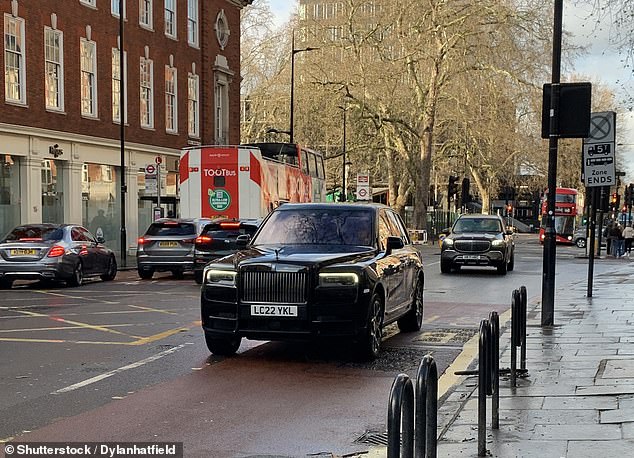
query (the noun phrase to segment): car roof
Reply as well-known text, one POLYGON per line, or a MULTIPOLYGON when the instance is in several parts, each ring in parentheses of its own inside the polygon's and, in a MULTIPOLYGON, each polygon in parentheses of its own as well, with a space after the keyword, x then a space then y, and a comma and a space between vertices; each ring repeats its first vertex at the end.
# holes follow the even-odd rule
POLYGON ((285 203, 279 207, 276 208, 275 211, 282 211, 310 209, 322 209, 353 210, 364 209, 376 211, 382 208, 389 209, 390 207, 381 203, 367 202, 360 203, 360 202, 341 203, 329 202, 321 202, 317 203, 285 203))
POLYGON ((477 219, 498 219, 502 218, 498 215, 480 214, 463 214, 459 216, 460 219, 464 218, 477 219))

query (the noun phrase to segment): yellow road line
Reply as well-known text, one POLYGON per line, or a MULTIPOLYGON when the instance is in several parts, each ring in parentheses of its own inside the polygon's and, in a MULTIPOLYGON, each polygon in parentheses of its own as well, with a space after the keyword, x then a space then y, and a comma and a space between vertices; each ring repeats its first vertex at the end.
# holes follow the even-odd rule
POLYGON ((14 439, 13 435, 12 437, 9 437, 4 439, 0 439, 0 443, 5 443, 10 441, 14 439))
POLYGON ((42 339, 20 338, 0 338, 0 341, 5 342, 37 343, 53 343, 76 344, 81 344, 104 345, 115 345, 128 346, 134 344, 130 342, 120 342, 98 341, 65 340, 61 339, 42 339))
POLYGON ((157 341, 183 331, 186 331, 192 328, 195 325, 193 324, 187 327, 181 327, 172 329, 153 335, 147 337, 141 338, 129 344, 130 345, 141 345, 157 341))
POLYGON ((426 324, 435 321, 441 317, 439 315, 435 315, 429 318, 430 319, 425 319, 424 321, 426 324))
POLYGON ((48 291, 33 291, 40 294, 71 299, 78 299, 96 302, 106 304, 115 305, 121 302, 108 301, 96 299, 90 297, 76 296, 66 295, 68 294, 55 293, 48 291))
MULTIPOLYGON (((456 371, 466 370, 478 353, 479 334, 475 334, 464 346, 462 351, 449 367, 447 367, 445 371, 438 381, 438 398, 442 397, 449 389, 460 381, 462 376, 455 375, 456 371)), ((510 320, 511 310, 509 309, 499 316, 499 322, 501 326, 510 320)))
POLYGON ((155 308, 128 304, 128 307, 137 308, 146 311, 150 311, 154 312, 163 313, 171 315, 177 315, 177 313, 165 310, 157 309, 155 308))
MULTIPOLYGON (((27 332, 38 331, 67 330, 70 329, 80 329, 84 326, 59 326, 57 327, 31 328, 9 329, 0 330, 0 333, 27 332)), ((109 327, 124 327, 135 326, 135 324, 113 324, 105 326, 109 327)))

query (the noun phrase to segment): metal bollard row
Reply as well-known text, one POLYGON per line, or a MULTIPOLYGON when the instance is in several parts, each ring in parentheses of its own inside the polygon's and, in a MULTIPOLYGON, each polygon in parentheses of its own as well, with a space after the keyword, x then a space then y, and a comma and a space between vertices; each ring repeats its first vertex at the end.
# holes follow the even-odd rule
POLYGON ((510 382, 512 387, 517 387, 517 376, 518 372, 526 373, 526 333, 527 311, 527 292, 525 286, 521 286, 520 289, 514 290, 512 295, 511 318, 511 365, 510 370, 511 378, 510 382), (517 347, 520 347, 520 370, 517 369, 517 347))
POLYGON ((492 395, 492 429, 499 429, 499 318, 497 312, 493 311, 486 320, 482 320, 480 324, 479 339, 478 395, 478 456, 486 456, 486 401, 487 395, 492 395))
POLYGON ((437 406, 438 376, 436 364, 431 355, 427 355, 422 359, 417 372, 415 386, 416 395, 414 397, 414 388, 408 375, 402 374, 397 375, 391 387, 388 406, 388 419, 387 423, 388 435, 387 458, 406 457, 404 458, 418 457, 436 458, 437 452, 437 406), (402 454, 401 451, 401 432, 402 434, 402 454))

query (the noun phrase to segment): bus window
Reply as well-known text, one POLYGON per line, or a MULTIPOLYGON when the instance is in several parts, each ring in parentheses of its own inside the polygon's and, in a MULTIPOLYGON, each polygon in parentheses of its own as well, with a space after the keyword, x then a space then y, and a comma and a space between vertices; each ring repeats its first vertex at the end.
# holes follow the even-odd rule
POLYGON ((317 168, 318 178, 323 179, 325 178, 325 174, 323 158, 322 156, 317 156, 317 168))
POLYGON ((315 177, 319 176, 318 175, 318 169, 317 158, 315 154, 309 153, 309 161, 310 165, 309 166, 310 172, 310 176, 315 177))
POLYGON ((301 152, 301 170, 303 174, 308 175, 308 163, 307 154, 306 150, 302 149, 301 152))

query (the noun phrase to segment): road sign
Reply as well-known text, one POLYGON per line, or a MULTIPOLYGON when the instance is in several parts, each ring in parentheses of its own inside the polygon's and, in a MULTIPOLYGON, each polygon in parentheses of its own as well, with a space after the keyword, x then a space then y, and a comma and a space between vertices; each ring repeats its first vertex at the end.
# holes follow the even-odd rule
POLYGON ((357 174, 357 182, 356 189, 357 199, 363 201, 371 200, 371 196, 370 179, 368 172, 365 172, 357 174))
POLYGON ((151 164, 147 164, 145 168, 145 173, 149 175, 152 175, 156 173, 156 169, 155 165, 151 164))
POLYGON ((160 156, 156 156, 155 159, 156 164, 161 164, 163 161, 162 157, 160 156))
POLYGON ((583 145, 583 160, 584 182, 587 187, 610 186, 616 183, 615 157, 614 152, 613 143, 592 143, 583 145))
POLYGON ((584 144, 598 144, 614 143, 615 139, 616 117, 615 112, 598 112, 591 114, 589 137, 584 140, 584 144))

